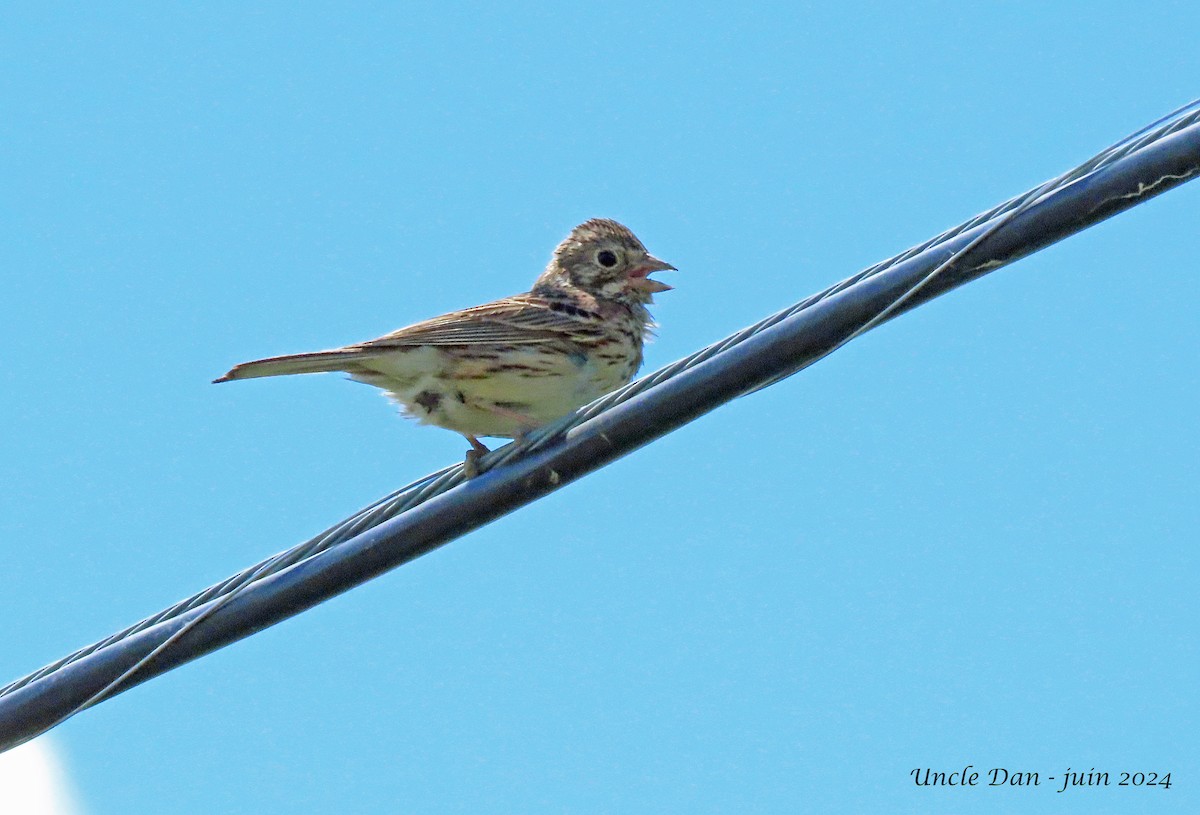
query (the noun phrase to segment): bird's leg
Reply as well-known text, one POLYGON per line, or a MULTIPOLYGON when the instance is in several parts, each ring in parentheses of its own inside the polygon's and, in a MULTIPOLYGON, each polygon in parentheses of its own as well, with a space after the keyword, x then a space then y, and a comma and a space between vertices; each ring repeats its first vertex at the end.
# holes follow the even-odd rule
MULTIPOLYGON (((518 427, 513 437, 517 443, 521 443, 530 432, 538 427, 538 423, 530 417, 517 411, 490 403, 482 401, 474 401, 469 403, 471 407, 489 412, 517 423, 518 427)), ((464 470, 468 478, 472 478, 479 474, 478 465, 479 457, 491 451, 473 435, 463 433, 465 437, 473 448, 467 452, 464 464, 464 470)))
POLYGON ((472 447, 466 454, 464 464, 464 472, 467 478, 474 478, 479 474, 478 463, 480 457, 491 451, 474 436, 469 434, 463 434, 472 447))

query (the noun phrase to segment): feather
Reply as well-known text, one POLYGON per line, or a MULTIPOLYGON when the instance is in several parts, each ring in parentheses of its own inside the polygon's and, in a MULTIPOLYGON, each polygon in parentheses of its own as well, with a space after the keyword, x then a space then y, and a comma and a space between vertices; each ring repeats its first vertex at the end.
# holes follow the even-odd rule
POLYGON ((351 367, 354 360, 361 357, 361 352, 342 349, 273 357, 239 364, 224 375, 212 382, 217 383, 235 380, 286 375, 339 371, 344 371, 351 367))
POLYGON ((601 316, 542 296, 522 294, 451 313, 399 329, 383 337, 346 348, 365 351, 412 346, 441 346, 491 344, 537 344, 555 340, 586 344, 598 342, 604 338, 604 323, 601 316))

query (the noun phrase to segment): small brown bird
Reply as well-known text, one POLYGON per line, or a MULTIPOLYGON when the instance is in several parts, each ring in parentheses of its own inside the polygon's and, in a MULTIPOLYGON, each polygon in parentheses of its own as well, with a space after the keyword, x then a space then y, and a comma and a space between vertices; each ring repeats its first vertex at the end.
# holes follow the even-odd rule
POLYGON ((478 436, 514 438, 568 413, 631 380, 643 360, 643 343, 654 324, 647 308, 654 294, 672 288, 647 276, 654 271, 674 270, 673 266, 652 256, 628 228, 610 219, 592 219, 576 227, 559 245, 531 291, 408 326, 371 341, 331 350, 269 358, 240 364, 214 382, 294 374, 341 371, 358 381, 382 388, 416 420, 462 433, 472 446, 467 462, 487 450, 478 436))

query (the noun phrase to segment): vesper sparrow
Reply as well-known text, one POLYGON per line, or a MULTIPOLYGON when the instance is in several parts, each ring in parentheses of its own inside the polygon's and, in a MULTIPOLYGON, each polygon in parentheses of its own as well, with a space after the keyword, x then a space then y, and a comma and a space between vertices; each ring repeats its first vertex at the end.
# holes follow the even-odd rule
POLYGON ((672 288, 647 276, 652 272, 675 268, 653 256, 627 227, 608 219, 592 219, 576 227, 556 248, 548 265, 529 292, 455 312, 400 329, 377 339, 331 350, 269 358, 240 364, 214 382, 294 374, 341 371, 358 381, 382 388, 416 420, 460 432, 471 443, 468 464, 487 449, 477 436, 514 438, 561 416, 630 381, 643 359, 643 342, 654 323, 646 307, 654 294, 672 288))

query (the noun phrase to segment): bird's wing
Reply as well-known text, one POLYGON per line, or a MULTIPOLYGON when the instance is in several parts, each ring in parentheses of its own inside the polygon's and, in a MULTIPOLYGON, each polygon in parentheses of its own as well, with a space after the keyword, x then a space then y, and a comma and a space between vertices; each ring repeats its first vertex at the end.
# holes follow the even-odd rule
POLYGON ((603 338, 603 322, 600 315, 565 303, 530 294, 522 294, 448 314, 399 329, 382 337, 352 346, 345 350, 376 351, 391 347, 405 347, 423 345, 528 344, 560 341, 587 345, 603 338))

